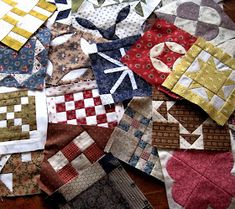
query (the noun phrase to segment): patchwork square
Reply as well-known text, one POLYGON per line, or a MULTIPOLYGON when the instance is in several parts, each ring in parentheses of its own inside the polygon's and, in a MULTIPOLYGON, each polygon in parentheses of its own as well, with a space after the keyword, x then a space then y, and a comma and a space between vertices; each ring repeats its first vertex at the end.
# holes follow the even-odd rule
POLYGON ((63 183, 66 183, 78 175, 86 169, 92 164, 100 158, 104 153, 91 137, 86 131, 84 131, 81 133, 69 143, 56 153, 47 160, 63 183))
POLYGON ((106 127, 113 127, 117 125, 117 121, 118 119, 115 104, 108 105, 101 97, 94 81, 89 82, 82 82, 78 83, 78 87, 73 87, 74 89, 70 88, 74 85, 71 84, 48 88, 47 91, 48 96, 47 99, 49 119, 49 122, 56 123, 66 123, 75 125, 79 124, 90 125, 96 125, 106 127), (62 89, 63 93, 59 90, 62 89))
POLYGON ((105 151, 112 153, 116 157, 126 163, 158 179, 163 180, 161 170, 160 164, 157 152, 157 148, 151 145, 152 137, 152 101, 151 97, 143 97, 145 101, 139 97, 138 99, 134 98, 128 105, 122 118, 118 126, 114 130, 106 146, 105 151))
POLYGON ((50 30, 44 27, 39 29, 35 35, 17 52, 2 44, 0 44, 0 86, 17 87, 22 88, 26 88, 32 90, 39 89, 39 90, 43 89, 44 85, 44 79, 46 76, 48 56, 49 45, 51 36, 50 30))
POLYGON ((153 121, 152 144, 158 148, 183 149, 215 150, 220 150, 222 151, 231 150, 231 138, 229 129, 228 124, 220 126, 213 122, 203 110, 197 106, 185 100, 175 100, 169 97, 167 97, 161 92, 154 88, 153 93, 153 121))
POLYGON ((1 87, 0 90, 1 94, 0 95, 0 153, 5 154, 19 153, 32 151, 44 148, 44 143, 46 138, 47 126, 47 118, 45 94, 42 92, 33 92, 25 90, 20 90, 9 88, 1 87))
POLYGON ((193 45, 183 59, 174 69, 172 73, 162 85, 173 92, 198 105, 214 120, 220 125, 224 125, 234 111, 235 109, 234 103, 235 93, 235 60, 218 48, 207 42, 201 38, 198 38, 197 42, 193 45))
POLYGON ((140 36, 133 36, 130 37, 114 41, 107 43, 100 43, 96 44, 97 51, 91 52, 89 56, 91 60, 92 69, 94 70, 94 74, 96 78, 100 94, 110 95, 112 99, 111 103, 117 102, 121 102, 125 100, 133 98, 135 96, 151 96, 151 87, 141 78, 133 72, 126 66, 123 65, 120 61, 121 57, 125 55, 126 52, 130 47, 140 36))
MULTIPOLYGON (((196 40, 193 36, 162 19, 157 19, 152 28, 144 33, 142 37, 133 45, 121 59, 122 62, 137 74, 151 84, 155 86, 160 88, 160 86, 169 74, 170 74, 173 67, 185 53, 186 53, 196 40)), ((171 94, 163 89, 164 92, 171 94)), ((174 97, 178 97, 175 94, 174 97)))
POLYGON ((18 51, 27 41, 40 27, 53 13, 57 9, 54 5, 42 0, 31 1, 29 4, 25 5, 25 3, 21 1, 16 1, 9 0, 11 1, 2 1, 0 2, 2 10, 0 22, 1 27, 5 30, 1 30, 0 37, 0 42, 1 42, 11 48, 18 51))

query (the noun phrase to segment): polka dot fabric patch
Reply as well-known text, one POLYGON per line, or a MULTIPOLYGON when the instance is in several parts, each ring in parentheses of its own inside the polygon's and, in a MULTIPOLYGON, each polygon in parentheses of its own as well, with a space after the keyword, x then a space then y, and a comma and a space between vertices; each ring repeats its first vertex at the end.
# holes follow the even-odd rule
POLYGON ((161 19, 157 19, 155 23, 151 29, 144 33, 144 34, 131 48, 121 60, 125 64, 132 70, 153 85, 157 86, 161 85, 166 78, 169 74, 174 64, 178 62, 179 58, 183 56, 196 40, 196 38, 184 31, 178 28, 172 24, 166 21, 161 19))

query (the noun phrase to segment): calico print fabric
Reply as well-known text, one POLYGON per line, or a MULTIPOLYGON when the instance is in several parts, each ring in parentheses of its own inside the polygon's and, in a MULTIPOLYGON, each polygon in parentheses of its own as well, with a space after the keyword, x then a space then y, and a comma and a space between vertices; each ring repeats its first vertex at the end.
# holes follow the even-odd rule
POLYGON ((152 28, 144 33, 144 35, 135 43, 121 60, 125 64, 132 70, 143 78, 151 84, 155 86, 159 86, 166 79, 175 63, 177 63, 179 58, 184 55, 196 40, 196 38, 178 28, 172 24, 165 21, 166 20, 157 19, 152 28))
POLYGON ((39 181, 39 185, 41 189, 45 192, 50 195, 59 188, 71 179, 78 175, 78 173, 80 177, 84 170, 93 165, 98 158, 102 156, 104 148, 113 130, 114 129, 91 126, 78 126, 63 124, 49 124, 48 132, 48 136, 44 151, 45 157, 43 162, 39 181), (60 160, 57 163, 56 159, 60 160))
POLYGON ((182 151, 169 152, 165 151, 159 151, 159 154, 165 180, 168 201, 170 209, 196 209, 200 208, 205 209, 210 208, 221 208, 225 209, 234 208, 234 202, 232 199, 235 195, 235 176, 231 172, 234 162, 231 152, 222 152, 182 151))
POLYGON ((44 148, 44 143, 46 139, 47 125, 46 99, 44 92, 33 92, 25 90, 19 90, 11 88, 7 88, 1 87, 0 90, 0 130, 0 154, 7 154, 32 151, 42 149, 44 148))
POLYGON ((50 197, 56 202, 60 204, 60 208, 66 208, 73 209, 77 208, 92 209, 113 209, 117 208, 134 209, 152 209, 152 207, 144 196, 122 167, 118 160, 111 155, 107 154, 89 168, 85 170, 82 174, 60 188, 50 197))
POLYGON ((235 95, 235 83, 234 79, 235 73, 235 59, 226 54, 216 47, 200 38, 195 43, 181 61, 179 65, 177 65, 172 73, 162 85, 190 101, 200 106, 214 120, 220 125, 224 125, 234 111, 235 95))
POLYGON ((7 47, 2 44, 0 46, 0 86, 17 87, 23 87, 32 90, 38 89, 39 90, 43 89, 44 85, 44 79, 46 75, 48 58, 48 53, 51 34, 48 28, 40 28, 36 34, 17 52, 14 50, 7 47))
POLYGON ((95 37, 89 33, 84 32, 76 29, 74 27, 65 25, 66 24, 54 23, 52 30, 52 45, 50 49, 49 58, 51 62, 53 67, 53 71, 51 77, 47 81, 47 83, 53 85, 57 85, 58 83, 65 75, 74 70, 78 70, 84 68, 90 67, 89 56, 84 53, 80 43, 82 38, 86 39, 89 43, 96 42, 94 43, 100 42, 104 42, 105 39, 95 37), (66 35, 71 34, 68 40, 63 40, 63 35, 66 35), (61 40, 62 38, 62 44, 61 40))
POLYGON ((158 148, 187 149, 193 149, 216 150, 231 150, 231 146, 230 141, 231 140, 229 128, 227 124, 222 127, 213 122, 203 110, 197 106, 187 101, 183 100, 175 100, 171 98, 166 96, 162 93, 155 89, 153 95, 153 132, 152 134, 153 140, 152 144, 158 148))
POLYGON ((110 105, 105 103, 106 100, 99 93, 96 82, 92 81, 82 82, 75 84, 71 84, 55 87, 47 88, 46 92, 47 96, 47 106, 48 110, 49 122, 54 123, 64 123, 76 125, 78 124, 89 125, 96 125, 104 127, 116 127, 118 120, 118 114, 117 116, 119 105, 114 104, 110 105))
POLYGON ((45 2, 45 0, 34 0, 27 3, 26 5, 24 1, 15 0, 17 1, 9 0, 5 1, 1 0, 0 3, 1 10, 0 19, 0 24, 2 29, 0 33, 0 42, 17 51, 24 45, 27 41, 41 26, 52 14, 57 8, 52 4, 45 2))
POLYGON ((155 11, 158 17, 163 18, 174 24, 178 27, 188 32, 193 35, 202 37, 216 45, 223 43, 231 39, 235 39, 235 23, 230 19, 219 5, 212 0, 192 0, 194 1, 186 0, 179 0, 165 6, 155 11))
POLYGON ((5 155, 1 156, 0 161, 1 165, 0 174, 0 188, 1 196, 15 196, 30 195, 42 193, 37 183, 37 178, 39 177, 40 169, 43 158, 43 151, 33 151, 35 152, 23 153, 19 154, 5 155), (6 157, 8 161, 2 163, 6 157))
POLYGON ((120 58, 124 55, 129 48, 140 36, 133 36, 126 38, 106 43, 100 43, 96 44, 97 52, 90 54, 91 63, 97 82, 100 94, 106 95, 111 98, 111 103, 121 102, 127 99, 133 98, 135 96, 151 96, 151 87, 146 82, 127 67, 120 62, 120 58))
POLYGON ((132 100, 127 107, 123 116, 118 126, 114 130, 106 146, 105 151, 110 152, 116 157, 121 160, 138 169, 148 174, 161 180, 163 179, 162 177, 160 164, 157 151, 155 147, 151 145, 151 136, 150 132, 152 131, 151 123, 152 111, 152 100, 150 97, 146 97, 142 98, 139 97, 132 99, 132 100))
POLYGON ((111 37, 111 40, 119 38, 123 38, 139 34, 142 29, 142 25, 144 22, 150 15, 160 2, 160 0, 148 0, 142 1, 140 6, 140 1, 123 2, 119 4, 110 5, 104 7, 94 8, 93 3, 89 2, 90 1, 85 1, 78 10, 76 17, 76 21, 73 21, 73 25, 76 27, 85 29, 98 30, 99 32, 95 31, 91 31, 98 36, 100 31, 101 35, 107 35, 111 37), (140 14, 135 10, 136 6, 141 7, 142 10, 140 14), (102 32, 105 31, 105 34, 102 32))

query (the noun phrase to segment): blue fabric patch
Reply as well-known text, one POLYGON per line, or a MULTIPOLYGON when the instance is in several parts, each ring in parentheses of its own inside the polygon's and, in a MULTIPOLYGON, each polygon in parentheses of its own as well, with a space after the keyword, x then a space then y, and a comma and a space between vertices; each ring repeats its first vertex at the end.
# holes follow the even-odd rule
POLYGON ((125 111, 125 114, 132 118, 134 118, 136 111, 135 111, 129 107, 127 107, 125 111))
POLYGON ((125 100, 133 98, 135 96, 151 96, 152 92, 151 86, 144 80, 120 62, 120 59, 125 53, 135 42, 140 36, 133 36, 122 39, 116 40, 111 42, 103 43, 98 43, 97 46, 98 52, 90 55, 91 62, 93 71, 96 78, 100 94, 111 94, 113 98, 114 102, 121 102, 125 100))
POLYGON ((118 127, 127 132, 128 132, 128 131, 130 127, 130 125, 122 121, 121 120, 118 126, 118 127))
POLYGON ((67 18, 70 14, 71 10, 72 9, 66 9, 68 10, 59 11, 56 18, 56 21, 67 18))
POLYGON ((135 167, 139 160, 139 156, 133 155, 129 161, 129 163, 130 165, 135 167))
POLYGON ((141 131, 137 130, 134 134, 134 136, 140 139, 141 139, 144 133, 141 131))
POLYGON ((150 119, 143 117, 142 118, 140 121, 140 123, 141 123, 146 126, 148 126, 151 119, 150 119))
POLYGON ((147 143, 145 141, 141 140, 140 140, 138 144, 138 148, 139 147, 143 149, 146 147, 147 143))
POLYGON ((145 172, 148 174, 150 174, 154 166, 154 164, 152 162, 148 161, 147 160, 146 165, 144 169, 144 173, 145 172))
POLYGON ((158 156, 157 148, 156 147, 152 147, 152 149, 151 154, 155 156, 158 156))

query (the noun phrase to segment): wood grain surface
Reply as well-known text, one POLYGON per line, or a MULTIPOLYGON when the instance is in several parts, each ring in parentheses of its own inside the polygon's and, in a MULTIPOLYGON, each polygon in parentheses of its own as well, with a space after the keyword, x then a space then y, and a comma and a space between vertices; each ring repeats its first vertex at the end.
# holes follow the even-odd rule
MULTIPOLYGON (((168 207, 167 199, 166 194, 164 183, 155 179, 152 177, 148 176, 140 171, 130 167, 130 166, 123 164, 125 165, 123 165, 128 173, 148 199, 155 209, 167 209, 168 207)), ((53 207, 54 206, 46 202, 45 198, 45 194, 41 194, 43 195, 37 195, 25 197, 9 198, 1 198, 0 201, 0 209, 52 209, 53 207)), ((235 0, 228 0, 224 1, 224 9, 227 14, 235 21, 235 0)))

